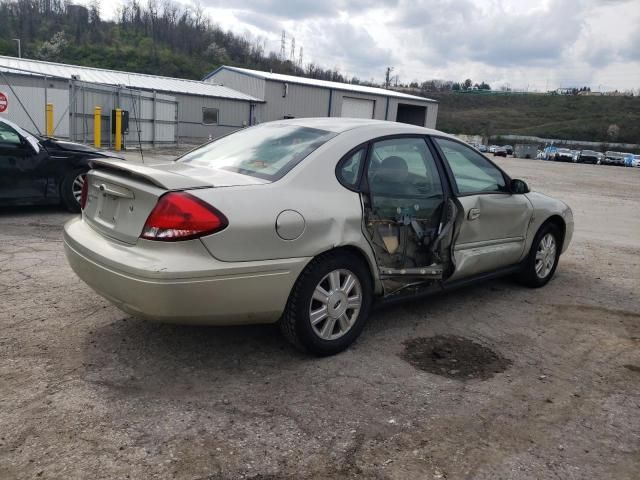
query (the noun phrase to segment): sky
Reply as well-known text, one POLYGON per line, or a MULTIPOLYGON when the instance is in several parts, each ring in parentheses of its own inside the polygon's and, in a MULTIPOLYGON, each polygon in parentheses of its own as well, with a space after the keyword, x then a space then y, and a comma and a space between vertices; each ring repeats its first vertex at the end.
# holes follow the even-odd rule
MULTIPOLYGON (((290 55, 291 39, 295 38, 296 60, 303 46, 305 64, 312 62, 326 68, 337 68, 344 74, 366 80, 383 81, 386 67, 391 67, 402 83, 435 79, 459 81, 470 78, 475 82, 487 81, 495 90, 505 85, 514 89, 544 91, 561 87, 589 86, 593 90, 640 90, 640 0, 374 0, 200 0, 199 4, 215 23, 238 34, 247 34, 263 40, 267 51, 280 52, 282 31, 286 31, 286 52, 290 55)), ((100 2, 102 17, 111 18, 122 1, 100 2)), ((192 0, 178 0, 185 7, 196 5, 192 0)))

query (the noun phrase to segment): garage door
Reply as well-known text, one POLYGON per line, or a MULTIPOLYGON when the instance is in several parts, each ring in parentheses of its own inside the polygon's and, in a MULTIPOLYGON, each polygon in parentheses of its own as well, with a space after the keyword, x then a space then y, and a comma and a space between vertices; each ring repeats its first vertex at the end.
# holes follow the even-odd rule
POLYGON ((374 101, 365 99, 347 97, 343 97, 341 117, 364 118, 370 119, 373 118, 374 110, 374 101))

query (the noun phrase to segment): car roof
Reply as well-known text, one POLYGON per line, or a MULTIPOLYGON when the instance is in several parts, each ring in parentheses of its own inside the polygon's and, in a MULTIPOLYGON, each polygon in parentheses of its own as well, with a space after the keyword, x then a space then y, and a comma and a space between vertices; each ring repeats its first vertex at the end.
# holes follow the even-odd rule
POLYGON ((272 124, 294 125, 330 131, 336 133, 341 133, 350 130, 371 127, 385 127, 390 130, 390 134, 415 133, 426 135, 435 135, 450 136, 450 135, 440 131, 414 125, 397 122, 380 120, 355 118, 337 117, 320 117, 316 118, 299 118, 283 120, 278 120, 268 123, 272 124))

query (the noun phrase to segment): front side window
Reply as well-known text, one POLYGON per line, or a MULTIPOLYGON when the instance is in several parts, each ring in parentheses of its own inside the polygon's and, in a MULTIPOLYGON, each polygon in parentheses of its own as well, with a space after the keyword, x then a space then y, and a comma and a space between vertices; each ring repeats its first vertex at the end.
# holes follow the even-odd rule
POLYGON ((216 108, 202 107, 202 113, 203 117, 202 122, 205 125, 214 125, 218 124, 218 118, 219 110, 216 108))
POLYGON ((320 146, 335 136, 334 132, 294 125, 270 124, 264 124, 241 130, 212 142, 188 153, 176 161, 225 170, 273 181, 280 178, 320 146))
POLYGON ((443 191, 438 170, 434 159, 423 138, 397 138, 374 142, 367 173, 367 177, 373 208, 380 215, 386 218, 392 218, 398 215, 409 213, 413 215, 430 215, 443 199, 443 191))
POLYGON ((507 192, 506 183, 501 171, 483 156, 470 148, 457 142, 443 138, 434 138, 435 142, 439 145, 453 174, 458 190, 459 194, 499 192, 507 192))

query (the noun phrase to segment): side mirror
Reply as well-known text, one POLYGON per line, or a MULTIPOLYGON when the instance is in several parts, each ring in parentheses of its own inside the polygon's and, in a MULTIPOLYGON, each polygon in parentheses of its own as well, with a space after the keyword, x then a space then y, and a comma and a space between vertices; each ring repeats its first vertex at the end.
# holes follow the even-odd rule
POLYGON ((531 192, 526 182, 522 180, 518 179, 512 179, 510 185, 510 190, 512 194, 523 194, 531 192))

